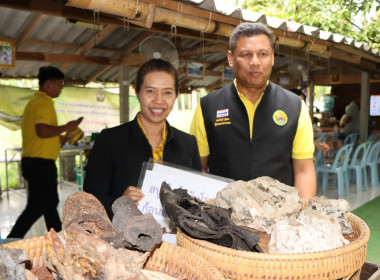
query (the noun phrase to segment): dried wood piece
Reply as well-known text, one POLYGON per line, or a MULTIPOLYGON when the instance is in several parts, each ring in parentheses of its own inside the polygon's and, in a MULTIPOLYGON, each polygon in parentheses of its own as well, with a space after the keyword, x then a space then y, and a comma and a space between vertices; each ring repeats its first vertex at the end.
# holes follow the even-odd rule
POLYGON ((229 211, 220 207, 205 203, 192 196, 188 195, 187 190, 183 189, 172 190, 169 185, 163 182, 160 191, 160 200, 163 208, 175 225, 181 229, 192 237, 205 240, 220 245, 240 250, 262 252, 258 244, 260 240, 260 234, 238 226, 231 221, 229 211))
POLYGON ((52 272, 44 265, 44 266, 37 267, 33 267, 30 271, 32 273, 36 276, 38 280, 53 280, 55 279, 53 276, 52 272))
POLYGON ((296 216, 302 209, 302 201, 299 196, 296 188, 284 184, 270 177, 263 176, 247 182, 243 181, 238 181, 230 183, 222 190, 216 194, 215 204, 224 208, 232 208, 232 214, 231 219, 238 225, 246 226, 270 234, 274 225, 278 222, 292 216, 296 216))
POLYGON ((27 256, 26 251, 20 249, 4 248, 0 248, 0 279, 15 279, 26 280, 25 267, 25 263, 27 260, 27 256))
POLYGON ((323 213, 309 208, 302 211, 297 219, 285 219, 276 223, 273 228, 270 241, 268 245, 268 252, 271 253, 281 254, 300 253, 307 253, 333 249, 337 248, 349 243, 350 242, 343 237, 339 224, 335 221, 323 213))
POLYGON ((79 191, 68 197, 64 205, 63 214, 62 229, 67 229, 72 223, 77 223, 83 227, 87 231, 105 240, 110 243, 116 248, 124 247, 123 246, 122 236, 118 234, 107 214, 104 207, 98 199, 91 194, 81 191, 79 191))
POLYGON ((163 231, 161 226, 156 221, 150 213, 143 215, 131 198, 127 196, 122 196, 115 200, 112 206, 112 210, 114 214, 112 222, 118 232, 123 235, 125 247, 142 251, 152 251, 156 245, 161 243, 163 231))
POLYGON ((58 235, 52 228, 46 236, 47 256, 47 266, 58 274, 60 278, 66 280, 103 279, 107 280, 116 279, 145 279, 140 270, 140 266, 136 261, 140 259, 136 254, 142 255, 141 253, 135 252, 120 248, 116 249, 104 240, 84 230, 80 225, 73 223, 65 230, 58 235))
POLYGON ((325 197, 321 196, 322 197, 315 197, 308 200, 308 204, 307 208, 313 209, 323 213, 331 217, 341 226, 341 230, 343 234, 351 234, 353 231, 352 227, 347 218, 347 214, 350 210, 349 204, 346 200, 342 199, 329 199, 325 197))

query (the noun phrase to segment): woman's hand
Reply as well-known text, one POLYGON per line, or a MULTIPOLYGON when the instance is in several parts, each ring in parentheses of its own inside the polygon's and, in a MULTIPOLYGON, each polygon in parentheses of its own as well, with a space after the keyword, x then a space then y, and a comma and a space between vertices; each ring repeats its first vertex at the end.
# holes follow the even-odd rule
POLYGON ((128 187, 124 192, 122 196, 130 196, 135 204, 137 205, 140 203, 138 203, 144 196, 144 195, 140 189, 134 186, 128 186, 128 187))

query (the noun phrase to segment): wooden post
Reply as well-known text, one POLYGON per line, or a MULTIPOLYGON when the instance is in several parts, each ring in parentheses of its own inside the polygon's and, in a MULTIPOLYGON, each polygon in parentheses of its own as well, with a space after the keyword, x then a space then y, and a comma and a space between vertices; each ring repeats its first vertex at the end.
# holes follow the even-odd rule
POLYGON ((360 114, 360 118, 359 139, 359 143, 365 142, 367 139, 368 132, 369 110, 369 86, 370 88, 369 79, 369 73, 367 72, 362 72, 361 79, 361 95, 360 114))
POLYGON ((311 76, 310 78, 309 83, 309 114, 312 121, 313 121, 313 108, 314 104, 315 88, 314 80, 311 76))
POLYGON ((120 96, 119 94, 120 108, 119 110, 120 114, 120 123, 124 123, 129 121, 129 88, 130 84, 129 79, 129 67, 123 66, 122 65, 119 69, 119 88, 120 96))

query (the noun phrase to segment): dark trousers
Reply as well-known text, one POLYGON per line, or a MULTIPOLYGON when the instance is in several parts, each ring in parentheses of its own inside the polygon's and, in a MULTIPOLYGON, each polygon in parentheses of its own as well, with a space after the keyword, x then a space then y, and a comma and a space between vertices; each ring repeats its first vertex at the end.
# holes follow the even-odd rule
POLYGON ((54 228, 55 231, 60 231, 62 224, 57 209, 59 198, 57 188, 57 168, 54 160, 50 160, 41 158, 22 158, 21 164, 23 177, 27 180, 28 184, 27 206, 17 220, 7 238, 23 238, 24 236, 35 222, 43 215, 44 216, 47 229, 54 228))

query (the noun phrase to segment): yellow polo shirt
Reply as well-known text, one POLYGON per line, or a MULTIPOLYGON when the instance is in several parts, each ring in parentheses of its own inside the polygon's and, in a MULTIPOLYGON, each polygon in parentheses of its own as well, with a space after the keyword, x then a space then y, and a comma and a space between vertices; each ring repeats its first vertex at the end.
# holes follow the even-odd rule
MULTIPOLYGON (((158 148, 154 151, 152 147, 153 162, 156 163, 162 163, 163 159, 164 146, 165 146, 167 135, 166 126, 166 122, 165 122, 163 131, 162 140, 158 148)), ((140 118, 140 116, 138 116, 137 119, 137 121, 146 138, 148 141, 149 143, 149 139, 145 130, 141 123, 140 118)))
MULTIPOLYGON (((306 159, 313 158, 314 149, 312 124, 308 112, 307 108, 304 102, 302 102, 301 112, 298 120, 298 124, 296 134, 293 142, 292 159, 306 159)), ((195 111, 191 124, 190 133, 196 137, 201 158, 202 157, 208 156, 210 153, 204 121, 201 107, 199 102, 195 111)), ((253 124, 255 112, 262 98, 263 93, 254 105, 242 93, 237 92, 247 111, 250 125, 250 135, 252 139, 253 124)))
POLYGON ((42 91, 37 91, 32 97, 26 106, 22 120, 22 157, 34 157, 57 160, 60 150, 60 137, 58 136, 47 138, 39 138, 36 133, 35 125, 41 123, 48 124, 54 126, 58 125, 56 113, 52 98, 42 91))

